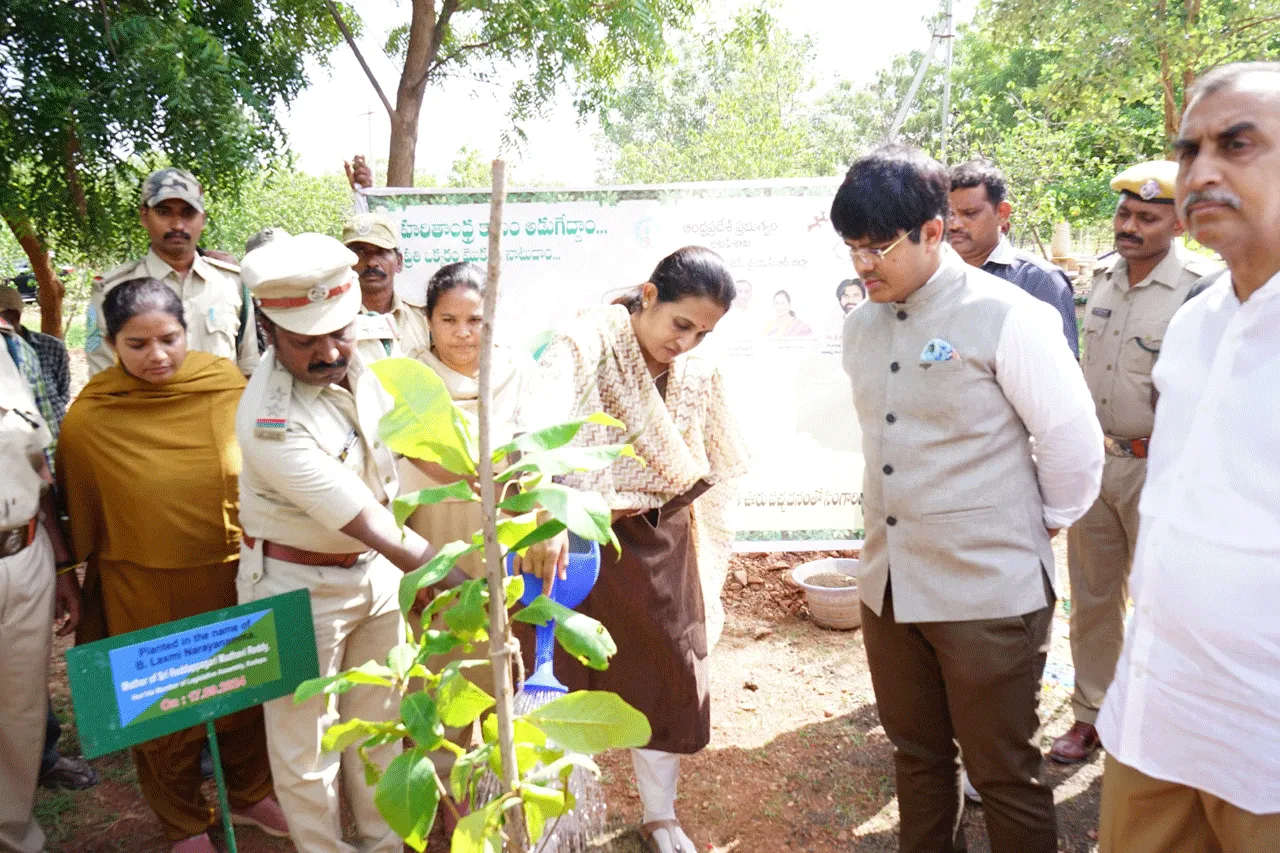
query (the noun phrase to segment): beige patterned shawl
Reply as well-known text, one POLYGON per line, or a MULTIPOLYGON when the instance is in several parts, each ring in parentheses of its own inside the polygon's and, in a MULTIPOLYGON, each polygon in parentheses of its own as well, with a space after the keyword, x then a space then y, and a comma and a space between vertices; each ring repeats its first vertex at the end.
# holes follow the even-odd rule
POLYGON ((733 537, 727 517, 737 495, 732 481, 747 471, 746 446, 729 411, 720 374, 706 360, 689 353, 675 359, 668 370, 665 402, 649 373, 627 311, 622 305, 584 311, 568 330, 556 337, 539 360, 544 421, 548 423, 602 411, 626 423, 627 431, 588 423, 574 442, 586 446, 630 441, 647 465, 625 457, 606 469, 574 475, 565 481, 577 488, 601 492, 611 509, 652 509, 686 492, 703 478, 714 486, 695 501, 692 510, 697 564, 703 590, 709 647, 719 639, 725 618, 719 596, 727 572, 733 537))

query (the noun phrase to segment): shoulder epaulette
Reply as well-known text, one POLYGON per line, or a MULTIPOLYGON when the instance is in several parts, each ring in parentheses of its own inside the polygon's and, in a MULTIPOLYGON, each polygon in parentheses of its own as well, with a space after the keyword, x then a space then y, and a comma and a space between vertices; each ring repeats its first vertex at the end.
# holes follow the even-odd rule
POLYGON ((257 438, 272 440, 283 440, 288 426, 292 395, 293 377, 285 370, 271 369, 267 378, 267 387, 255 417, 254 432, 257 438))
POLYGON ((203 255, 203 260, 210 265, 220 270, 237 274, 241 272, 240 264, 228 262, 218 258, 212 257, 208 255, 203 255))

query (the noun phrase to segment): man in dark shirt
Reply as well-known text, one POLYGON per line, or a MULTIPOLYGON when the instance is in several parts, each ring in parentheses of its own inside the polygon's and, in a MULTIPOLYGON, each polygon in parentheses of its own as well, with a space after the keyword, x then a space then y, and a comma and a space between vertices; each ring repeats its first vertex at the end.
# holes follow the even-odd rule
POLYGON ((951 170, 950 215, 948 226, 948 241, 965 262, 1016 285, 1031 295, 1055 307, 1062 316, 1064 335, 1073 353, 1079 358, 1078 333, 1073 292, 1069 280, 1062 270, 1030 253, 1014 248, 1001 231, 1010 218, 1011 206, 1006 197, 1006 181, 1001 171, 989 160, 971 160, 951 170))

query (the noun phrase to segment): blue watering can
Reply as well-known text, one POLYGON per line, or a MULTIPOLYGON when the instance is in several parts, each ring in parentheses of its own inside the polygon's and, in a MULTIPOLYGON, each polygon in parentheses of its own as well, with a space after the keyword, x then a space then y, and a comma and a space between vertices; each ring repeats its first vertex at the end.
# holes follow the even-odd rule
MULTIPOLYGON (((566 580, 554 579, 549 598, 561 605, 571 609, 580 605, 591 591, 599 576, 601 564, 600 548, 598 543, 584 539, 569 532, 569 554, 566 580)), ((550 621, 546 624, 535 626, 535 670, 525 681, 521 691, 537 690, 567 693, 568 689, 554 676, 553 665, 555 643, 554 634, 555 621, 550 621)), ((521 603, 528 607, 541 593, 541 587, 537 580, 527 578, 521 603)), ((512 555, 507 555, 507 573, 512 574, 512 555)))

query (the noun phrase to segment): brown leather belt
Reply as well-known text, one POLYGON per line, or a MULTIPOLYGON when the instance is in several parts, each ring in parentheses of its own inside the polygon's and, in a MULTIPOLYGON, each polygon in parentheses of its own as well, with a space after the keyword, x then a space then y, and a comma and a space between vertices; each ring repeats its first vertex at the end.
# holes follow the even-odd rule
POLYGON ((34 542, 38 525, 38 515, 25 524, 9 528, 0 529, 0 559, 18 554, 34 542))
POLYGON ((1104 446, 1106 453, 1113 456, 1144 459, 1148 457, 1149 438, 1142 438, 1124 439, 1111 436, 1104 436, 1104 446))
MULTIPOLYGON (((352 568, 366 552, 338 554, 311 551, 264 540, 262 550, 265 557, 307 566, 352 568)), ((242 538, 245 545, 253 549, 257 540, 245 534, 242 538)))

